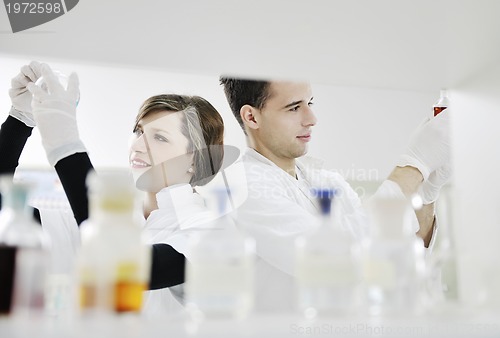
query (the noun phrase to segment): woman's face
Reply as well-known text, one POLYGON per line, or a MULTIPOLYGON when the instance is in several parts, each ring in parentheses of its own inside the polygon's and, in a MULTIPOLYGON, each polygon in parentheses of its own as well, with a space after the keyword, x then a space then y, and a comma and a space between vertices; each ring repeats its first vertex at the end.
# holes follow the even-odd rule
POLYGON ((165 187, 181 183, 188 183, 192 176, 193 153, 187 154, 188 140, 183 134, 181 130, 183 123, 183 112, 162 111, 148 114, 139 121, 137 129, 133 136, 130 148, 129 161, 137 188, 144 191, 156 193, 165 187))

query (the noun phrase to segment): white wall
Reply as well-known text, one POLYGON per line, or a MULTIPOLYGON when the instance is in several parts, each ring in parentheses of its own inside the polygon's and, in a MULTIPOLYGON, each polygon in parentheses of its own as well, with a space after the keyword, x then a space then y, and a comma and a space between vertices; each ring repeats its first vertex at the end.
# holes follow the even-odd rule
MULTIPOLYGON (((315 111, 319 121, 314 130, 309 155, 324 159, 326 168, 337 170, 350 179, 367 180, 383 179, 389 172, 410 134, 425 116, 429 115, 438 93, 428 92, 385 90, 313 84, 315 111)), ((222 114, 226 127, 226 143, 243 148, 245 143, 243 134, 231 113, 216 75, 191 75, 140 69, 42 60, 51 64, 53 68, 68 74, 76 70, 80 79, 81 98, 78 108, 78 117, 81 137, 87 146, 95 167, 118 167, 127 165, 128 141, 135 116, 142 101, 151 95, 163 92, 172 92, 201 95, 209 100, 222 114)), ((10 80, 29 59, 2 56, 0 62, 2 71, 0 81, 0 97, 5 117, 10 106, 8 91, 10 80)), ((21 165, 25 167, 48 167, 38 133, 35 127, 34 134, 29 141, 21 159, 21 165)))
POLYGON ((463 299, 472 304, 500 304, 500 266, 497 261, 500 256, 499 240, 500 236, 500 182, 498 178, 500 171, 500 64, 488 69, 455 88, 454 93, 453 111, 454 119, 453 130, 455 173, 453 192, 454 219, 453 224, 459 256, 460 291, 463 299))

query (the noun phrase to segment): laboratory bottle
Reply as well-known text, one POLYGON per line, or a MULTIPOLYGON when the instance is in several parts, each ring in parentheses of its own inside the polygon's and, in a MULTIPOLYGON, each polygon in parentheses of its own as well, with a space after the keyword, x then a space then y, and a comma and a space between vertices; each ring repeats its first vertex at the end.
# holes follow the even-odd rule
POLYGON ((97 174, 93 172, 88 175, 87 182, 90 202, 89 219, 81 225, 82 244, 77 257, 76 279, 77 283, 77 301, 81 314, 87 315, 107 313, 138 312, 142 309, 143 292, 148 286, 151 264, 151 247, 147 245, 142 233, 142 229, 135 216, 136 206, 136 193, 131 178, 127 172, 117 170, 97 174))
POLYGON ((253 309, 254 301, 255 241, 241 229, 237 228, 234 221, 230 215, 231 210, 229 200, 232 196, 227 188, 214 188, 210 193, 209 205, 213 219, 207 226, 189 239, 187 256, 185 292, 186 296, 186 306, 190 314, 196 318, 208 319, 220 317, 241 319, 247 317, 253 309))
POLYGON ((436 116, 444 110, 448 108, 450 103, 450 101, 447 94, 447 90, 446 89, 442 89, 440 92, 440 97, 437 102, 433 105, 434 115, 435 116, 436 116))
POLYGON ((368 313, 372 315, 394 315, 409 316, 417 314, 422 310, 425 293, 425 278, 424 243, 415 233, 412 229, 412 218, 414 218, 414 211, 407 199, 392 197, 370 199, 368 208, 372 227, 372 233, 363 243, 363 276, 364 304, 368 313))
POLYGON ((449 194, 442 194, 440 199, 435 204, 436 212, 436 221, 439 225, 439 235, 433 246, 432 254, 427 258, 428 282, 428 288, 431 305, 435 310, 442 306, 446 307, 447 303, 453 303, 458 301, 457 268, 457 251, 453 234, 453 229, 450 223, 451 217, 449 194))
POLYGON ((358 309, 360 298, 361 272, 360 247, 359 243, 348 230, 342 227, 337 210, 336 193, 334 189, 313 190, 320 208, 319 225, 311 232, 297 238, 296 243, 296 298, 298 311, 308 318, 313 318, 317 316, 334 315, 348 315, 353 313, 358 309))
POLYGON ((0 313, 27 316, 31 317, 40 316, 44 313, 45 297, 45 283, 49 265, 48 240, 44 234, 41 225, 33 219, 33 211, 28 202, 31 185, 24 182, 13 182, 13 175, 1 175, 0 184, 4 201, 3 207, 0 213, 0 313))

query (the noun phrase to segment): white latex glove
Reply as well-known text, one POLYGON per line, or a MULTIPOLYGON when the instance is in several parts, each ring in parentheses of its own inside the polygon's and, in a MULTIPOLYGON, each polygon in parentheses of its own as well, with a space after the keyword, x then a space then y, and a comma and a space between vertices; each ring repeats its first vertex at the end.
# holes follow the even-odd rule
POLYGON ((411 138, 408 146, 406 150, 400 157, 397 163, 398 167, 411 166, 416 168, 422 173, 425 182, 428 179, 430 174, 439 168, 450 164, 450 136, 449 115, 448 108, 435 117, 426 119, 417 129, 411 138))
POLYGON ((421 185, 418 192, 422 198, 423 204, 425 205, 430 204, 434 202, 438 199, 440 191, 444 185, 448 182, 452 174, 451 165, 448 164, 439 168, 435 171, 430 174, 428 180, 424 181, 421 185))
POLYGON ((30 83, 34 83, 41 77, 41 64, 36 61, 32 61, 29 65, 25 65, 20 69, 20 73, 13 78, 11 82, 11 87, 9 91, 9 96, 11 97, 12 107, 9 113, 12 116, 30 127, 35 127, 36 124, 33 118, 31 105, 32 101, 32 94, 28 91, 26 86, 30 83))
POLYGON ((79 82, 76 73, 72 73, 69 77, 67 90, 60 84, 58 79, 48 65, 42 63, 41 72, 45 82, 46 90, 33 83, 29 83, 27 87, 29 91, 33 94, 32 112, 42 138, 42 143, 45 149, 49 163, 53 166, 61 159, 78 152, 86 152, 86 149, 79 136, 78 127, 76 119, 76 111, 77 101, 79 97, 79 82))

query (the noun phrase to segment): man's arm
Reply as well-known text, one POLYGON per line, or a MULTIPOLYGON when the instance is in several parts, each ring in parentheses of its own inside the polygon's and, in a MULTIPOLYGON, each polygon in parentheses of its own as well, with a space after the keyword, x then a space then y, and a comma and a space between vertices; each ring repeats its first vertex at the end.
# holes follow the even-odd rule
MULTIPOLYGON (((423 176, 419 170, 410 166, 403 167, 395 167, 389 176, 388 179, 398 184, 406 198, 411 198, 413 194, 417 193, 418 190, 423 181, 423 176)), ((419 231, 416 234, 423 239, 425 247, 428 247, 431 241, 435 222, 434 207, 434 203, 425 205, 420 209, 415 211, 420 227, 419 231)))

